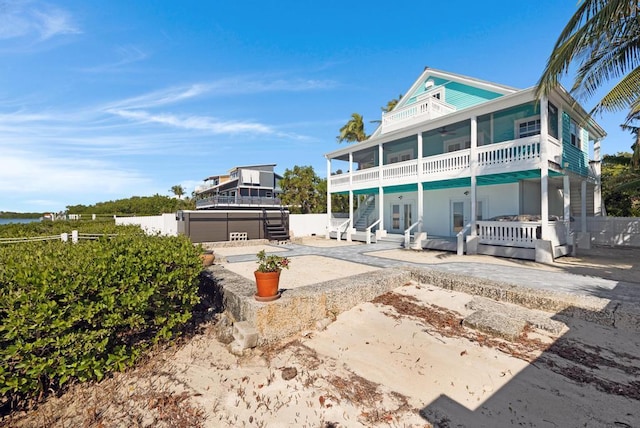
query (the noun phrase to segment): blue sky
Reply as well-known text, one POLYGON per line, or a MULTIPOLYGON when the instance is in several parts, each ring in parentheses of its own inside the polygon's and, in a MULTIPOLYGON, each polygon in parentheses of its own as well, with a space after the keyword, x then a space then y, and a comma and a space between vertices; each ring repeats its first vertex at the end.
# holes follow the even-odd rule
MULTIPOLYGON (((557 36, 575 10, 577 0, 419 2, 271 0, 255 1, 45 1, 0 0, 0 211, 59 211, 68 206, 158 193, 168 195, 171 185, 182 184, 189 193, 207 176, 224 173, 236 165, 276 163, 279 174, 296 165, 311 165, 321 177, 327 176, 324 154, 340 147, 336 141, 337 132, 354 111, 363 114, 366 121, 380 119, 382 105, 406 91, 426 66, 521 88, 533 86, 539 78, 557 36)), ((603 153, 628 151, 633 140, 619 128, 624 112, 595 118, 610 134, 603 142, 603 153)), ((595 99, 584 103, 589 108, 595 99)))

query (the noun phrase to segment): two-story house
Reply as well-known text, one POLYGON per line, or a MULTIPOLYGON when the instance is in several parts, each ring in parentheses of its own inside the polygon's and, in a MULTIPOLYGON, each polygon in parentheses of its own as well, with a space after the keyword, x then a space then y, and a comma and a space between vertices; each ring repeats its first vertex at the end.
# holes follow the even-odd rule
POLYGON ((230 169, 228 174, 211 176, 204 179, 203 185, 196 188, 196 209, 241 208, 255 208, 280 206, 279 196, 281 192, 279 183, 282 177, 274 172, 275 164, 239 166, 230 169))
POLYGON ((427 247, 427 242, 436 237, 459 252, 491 254, 522 258, 547 260, 568 253, 573 243, 572 227, 578 231, 574 239, 586 242, 586 216, 601 215, 603 209, 600 194, 600 144, 606 133, 561 86, 547 96, 536 99, 534 87, 522 90, 482 80, 429 68, 425 69, 391 112, 383 113, 381 124, 368 139, 327 154, 328 193, 349 195, 349 218, 332 217, 329 197, 329 232, 335 236, 366 240, 397 235, 412 239, 418 246, 427 247))

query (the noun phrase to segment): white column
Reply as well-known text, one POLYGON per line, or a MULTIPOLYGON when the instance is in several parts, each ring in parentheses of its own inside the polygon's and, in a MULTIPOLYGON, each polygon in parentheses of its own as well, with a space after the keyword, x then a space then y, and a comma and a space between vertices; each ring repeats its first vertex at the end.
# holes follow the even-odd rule
POLYGON ((586 207, 587 191, 587 183, 584 179, 581 183, 581 232, 586 233, 587 231, 586 207))
POLYGON ((594 215, 599 216, 604 215, 601 193, 601 139, 594 140, 594 165, 596 180, 594 191, 594 215))
POLYGON ((325 238, 330 240, 330 234, 332 223, 332 217, 331 212, 332 214, 331 195, 331 159, 327 157, 326 159, 327 171, 327 226, 325 238))
POLYGON ((547 148, 548 144, 548 101, 546 97, 541 97, 540 102, 540 116, 541 120, 540 141, 540 158, 541 180, 541 238, 546 240, 549 239, 549 218, 548 195, 548 152, 547 148))
POLYGON ((570 227, 571 208, 570 205, 570 180, 568 175, 563 175, 563 195, 564 209, 563 213, 564 221, 566 229, 566 234, 567 238, 569 237, 571 232, 570 227))
POLYGON ((470 124, 470 167, 471 189, 470 197, 471 201, 470 211, 471 215, 471 229, 470 236, 476 236, 477 232, 477 228, 476 224, 477 218, 477 180, 476 176, 477 172, 477 116, 472 116, 470 124))
POLYGON ((417 187, 418 196, 417 200, 418 206, 418 220, 421 222, 417 231, 419 233, 425 229, 424 224, 424 192, 422 187, 423 177, 422 163, 423 151, 423 143, 422 132, 417 133, 417 142, 418 146, 417 155, 417 174, 418 178, 417 187))
POLYGON ((354 223, 353 215, 354 207, 353 183, 353 152, 350 152, 349 155, 349 218, 349 222, 347 232, 347 241, 351 241, 351 228, 353 227, 354 223))
POLYGON ((384 196, 383 179, 383 175, 382 168, 384 163, 383 160, 383 146, 381 142, 378 146, 378 151, 379 157, 378 164, 379 182, 378 186, 379 188, 379 217, 378 217, 381 221, 378 228, 381 232, 385 231, 384 218, 384 196))

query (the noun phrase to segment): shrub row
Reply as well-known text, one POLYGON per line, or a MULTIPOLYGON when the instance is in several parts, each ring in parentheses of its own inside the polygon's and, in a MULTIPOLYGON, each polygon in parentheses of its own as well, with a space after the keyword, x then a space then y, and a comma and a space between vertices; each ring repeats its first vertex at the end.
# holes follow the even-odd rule
POLYGON ((132 233, 122 233, 115 237, 71 244, 57 241, 0 245, 0 396, 5 403, 38 396, 51 389, 55 391, 71 380, 99 380, 109 372, 122 370, 134 363, 144 350, 152 344, 172 338, 189 319, 193 306, 197 303, 198 275, 201 270, 200 252, 186 237, 163 237, 132 233))
POLYGON ((21 224, 9 224, 0 226, 0 238, 29 237, 59 235, 62 233, 71 233, 72 230, 77 230, 81 233, 96 234, 104 234, 131 233, 140 235, 144 233, 139 226, 116 226, 114 219, 106 219, 102 220, 57 221, 46 221, 21 224))

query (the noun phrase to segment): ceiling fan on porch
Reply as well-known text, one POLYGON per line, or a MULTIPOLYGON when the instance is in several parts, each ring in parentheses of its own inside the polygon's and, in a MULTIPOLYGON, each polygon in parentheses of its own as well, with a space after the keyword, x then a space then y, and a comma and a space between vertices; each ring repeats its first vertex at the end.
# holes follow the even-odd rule
POLYGON ((437 132, 441 135, 439 136, 456 135, 456 132, 452 130, 448 130, 446 126, 444 126, 437 130, 437 132))

